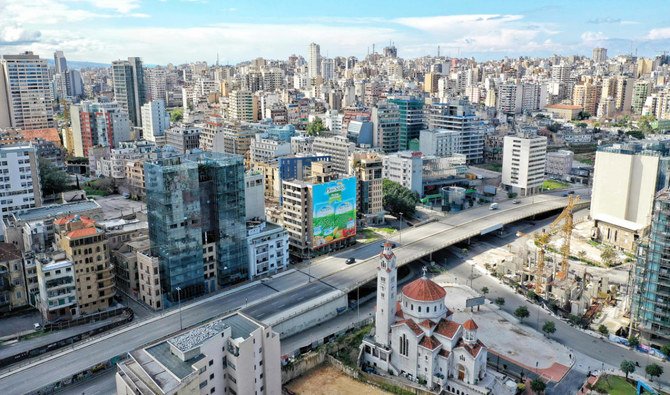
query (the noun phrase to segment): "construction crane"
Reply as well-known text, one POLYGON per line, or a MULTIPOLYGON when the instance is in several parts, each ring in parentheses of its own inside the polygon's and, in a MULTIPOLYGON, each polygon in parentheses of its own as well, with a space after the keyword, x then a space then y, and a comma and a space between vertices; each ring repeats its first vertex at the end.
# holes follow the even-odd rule
MULTIPOLYGON (((549 230, 544 229, 540 232, 534 234, 534 243, 537 249, 537 255, 535 283, 535 292, 539 295, 542 291, 542 277, 544 272, 546 247, 549 243, 552 236, 560 231, 564 240, 560 250, 562 256, 561 261, 560 270, 557 274, 556 279, 561 280, 566 279, 569 268, 570 246, 570 241, 574 224, 573 215, 574 208, 580 199, 578 195, 569 195, 567 205, 559 215, 548 227, 549 230)), ((524 237, 529 235, 521 232, 517 232, 517 237, 524 237)))

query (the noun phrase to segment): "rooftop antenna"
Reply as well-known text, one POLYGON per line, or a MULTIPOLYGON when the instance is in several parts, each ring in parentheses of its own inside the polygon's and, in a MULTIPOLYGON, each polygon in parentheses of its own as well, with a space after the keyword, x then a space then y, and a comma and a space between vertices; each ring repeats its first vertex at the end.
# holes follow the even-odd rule
POLYGON ((372 47, 372 52, 374 55, 375 51, 375 44, 373 44, 372 47))

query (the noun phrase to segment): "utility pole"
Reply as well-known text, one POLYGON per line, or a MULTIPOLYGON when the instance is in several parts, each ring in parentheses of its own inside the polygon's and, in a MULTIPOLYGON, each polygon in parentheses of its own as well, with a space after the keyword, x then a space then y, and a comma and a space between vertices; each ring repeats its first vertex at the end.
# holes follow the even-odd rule
POLYGON ((402 244, 402 218, 403 214, 401 211, 399 214, 399 222, 400 220, 399 227, 399 243, 402 244))

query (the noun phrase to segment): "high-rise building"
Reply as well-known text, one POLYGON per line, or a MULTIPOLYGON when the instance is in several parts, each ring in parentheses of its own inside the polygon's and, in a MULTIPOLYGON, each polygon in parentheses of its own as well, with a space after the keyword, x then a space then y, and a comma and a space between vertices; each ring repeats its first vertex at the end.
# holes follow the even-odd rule
POLYGON ((503 150, 502 179, 502 183, 508 190, 521 196, 528 196, 537 192, 541 186, 545 179, 545 168, 546 162, 547 140, 546 136, 538 136, 534 130, 527 130, 513 136, 505 136, 503 150))
POLYGON ((634 89, 635 79, 622 76, 618 76, 616 82, 617 86, 616 91, 616 95, 614 96, 615 102, 615 106, 617 110, 625 114, 629 114, 631 110, 632 106, 632 100, 634 89))
POLYGON ((315 43, 311 43, 309 46, 308 74, 308 77, 311 79, 321 75, 321 63, 320 46, 315 43))
POLYGON ((632 104, 632 109, 634 114, 638 115, 642 114, 643 107, 651 89, 651 82, 644 80, 639 80, 635 82, 633 89, 632 104))
POLYGON ((230 93, 229 100, 228 115, 229 119, 244 122, 256 122, 258 119, 258 101, 256 96, 251 91, 245 90, 235 90, 230 93))
POLYGON ((436 93, 438 90, 438 81, 440 77, 440 75, 436 73, 426 73, 424 77, 424 81, 423 88, 424 92, 429 94, 436 93))
POLYGON ((79 104, 70 106, 70 116, 72 132, 72 147, 66 147, 76 156, 83 157, 87 156, 90 149, 97 146, 113 148, 123 141, 127 141, 131 139, 131 128, 129 119, 127 114, 118 103, 114 102, 104 103, 85 101, 79 104))
POLYGON ((573 105, 582 107, 582 110, 592 115, 597 114, 597 109, 600 97, 601 89, 601 85, 598 83, 593 83, 589 81, 585 82, 574 86, 573 97, 573 105))
POLYGON ((68 70, 67 62, 65 57, 63 51, 58 51, 54 52, 54 57, 55 73, 60 74, 65 74, 68 70))
MULTIPOLYGON (((425 121, 426 125, 429 130, 447 131, 453 131, 458 132, 458 140, 452 147, 456 149, 453 153, 460 153, 466 155, 467 162, 471 164, 483 162, 483 155, 485 135, 482 121, 476 115, 473 107, 465 97, 458 99, 454 99, 447 103, 437 103, 427 106, 425 112, 425 121)), ((425 144, 426 149, 435 150, 435 155, 441 156, 447 156, 450 146, 445 146, 443 151, 439 146, 431 147, 425 144)), ((447 141, 443 142, 449 145, 447 141)))
POLYGON ((42 129, 54 127, 55 123, 53 116, 51 82, 46 59, 42 59, 31 52, 27 52, 17 55, 3 55, 0 59, 0 127, 12 127, 24 129, 42 129))
POLYGON ((167 88, 167 72, 164 68, 155 67, 145 69, 146 85, 146 101, 163 100, 167 100, 166 92, 167 88))
POLYGON ((334 79, 335 66, 335 62, 334 59, 328 58, 323 58, 321 61, 321 77, 322 75, 324 81, 330 81, 334 79))
POLYGON ((355 151, 355 144, 343 136, 335 136, 333 137, 316 137, 312 144, 312 150, 314 153, 318 153, 330 156, 332 161, 332 167, 334 171, 340 174, 348 174, 348 164, 350 155, 355 151))
POLYGON ((241 157, 210 152, 200 152, 194 154, 148 161, 144 165, 151 255, 157 257, 159 262, 161 291, 165 299, 163 305, 176 303, 179 299, 188 298, 247 279, 248 273, 246 242, 244 183, 244 165, 241 157), (211 247, 212 259, 204 260, 204 253, 209 253, 211 247))
POLYGON ((600 241, 612 245, 630 252, 634 251, 636 243, 648 233, 652 213, 654 196, 659 190, 668 187, 670 163, 670 157, 666 156, 667 148, 654 142, 645 142, 641 144, 616 145, 605 147, 600 147, 596 153, 590 213, 595 223, 595 238, 600 241))
POLYGON ((597 47, 599 48, 594 48, 592 51, 592 60, 597 63, 604 63, 607 59, 607 49, 605 48, 597 47))
POLYGON ((383 195, 382 187, 383 175, 383 159, 377 152, 354 152, 350 158, 350 174, 353 174, 357 180, 357 213, 361 215, 368 224, 379 224, 384 222, 383 195))
POLYGON ((422 99, 414 97, 403 96, 401 97, 392 97, 388 99, 389 103, 395 104, 399 107, 400 121, 399 150, 404 150, 409 149, 409 142, 415 139, 419 139, 421 130, 424 129, 424 103, 422 99))
POLYGON ((147 394, 160 395, 190 395, 199 394, 222 395, 237 394, 278 395, 282 392, 280 359, 281 361, 280 337, 271 327, 239 312, 203 324, 197 327, 179 333, 174 336, 129 353, 129 358, 119 363, 116 375, 116 394, 121 395, 147 394))
POLYGON ((631 293, 633 298, 631 315, 634 319, 636 327, 645 343, 654 346, 662 346, 670 342, 670 324, 666 318, 670 313, 670 306, 665 295, 670 292, 670 279, 667 275, 670 270, 670 263, 666 257, 670 252, 670 242, 667 236, 670 230, 670 190, 665 189, 656 194, 651 221, 651 230, 648 239, 644 239, 637 250, 637 262, 634 269, 635 273, 634 291, 631 293))
POLYGON ((399 149, 400 127, 400 114, 398 105, 384 101, 380 101, 372 110, 371 120, 373 124, 373 145, 382 149, 383 152, 388 153, 397 152, 399 149))
POLYGON ((163 136, 170 125, 170 118, 165 108, 165 103, 163 99, 157 99, 146 103, 142 107, 142 119, 143 139, 146 140, 155 142, 157 136, 163 136))
POLYGON ((42 204, 38 159, 36 155, 36 149, 32 146, 26 143, 12 145, 4 145, 0 146, 0 174, 2 174, 2 200, 0 200, 0 205, 1 211, 0 216, 3 220, 9 216, 14 212, 35 207, 40 207, 42 204))
POLYGON ((522 111, 522 89, 521 84, 512 82, 499 85, 497 97, 498 101, 498 110, 501 114, 512 115, 520 114, 522 111))
POLYGON ((115 99, 127 113, 131 123, 134 126, 142 126, 141 117, 141 106, 146 103, 146 95, 143 65, 141 59, 137 57, 129 57, 128 60, 118 60, 112 62, 113 91, 115 99))

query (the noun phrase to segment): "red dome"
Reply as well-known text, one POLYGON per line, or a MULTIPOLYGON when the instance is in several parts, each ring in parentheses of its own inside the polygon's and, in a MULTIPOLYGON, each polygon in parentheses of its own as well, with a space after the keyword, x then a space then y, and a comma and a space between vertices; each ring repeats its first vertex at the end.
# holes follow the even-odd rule
POLYGON ((428 302, 442 300, 446 295, 446 291, 440 286, 434 282, 424 277, 422 277, 414 281, 403 287, 402 292, 408 298, 418 301, 428 302))
POLYGON ((463 326, 466 330, 472 331, 478 329, 478 327, 474 320, 470 319, 464 323, 463 326))

